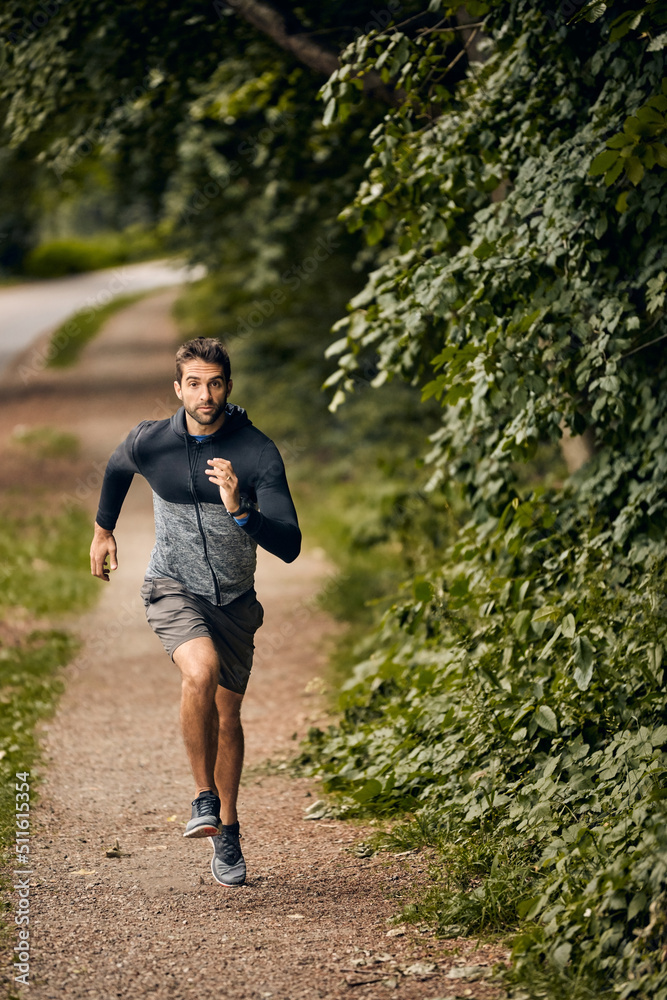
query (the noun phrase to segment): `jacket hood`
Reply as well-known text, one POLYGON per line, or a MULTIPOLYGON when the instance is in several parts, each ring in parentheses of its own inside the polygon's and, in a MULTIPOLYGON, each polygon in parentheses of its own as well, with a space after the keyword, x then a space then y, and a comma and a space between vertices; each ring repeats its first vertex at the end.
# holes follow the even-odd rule
MULTIPOLYGON (((252 423, 248 417, 245 409, 235 404, 227 403, 225 409, 226 417, 223 426, 211 436, 212 441, 229 435, 235 433, 243 427, 248 426, 252 423)), ((171 426, 175 433, 182 437, 186 437, 187 431, 185 419, 185 409, 181 406, 170 419, 171 426)))

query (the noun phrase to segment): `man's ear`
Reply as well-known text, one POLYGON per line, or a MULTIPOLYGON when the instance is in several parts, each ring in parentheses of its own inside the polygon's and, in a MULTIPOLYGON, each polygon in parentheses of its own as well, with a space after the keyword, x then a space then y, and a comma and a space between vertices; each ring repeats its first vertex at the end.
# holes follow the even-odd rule
POLYGON ((229 396, 232 390, 233 384, 233 380, 230 378, 227 383, 227 396, 229 396))
POLYGON ((174 383, 174 389, 176 394, 180 401, 181 399, 182 401, 182 394, 181 387, 179 382, 175 380, 174 383))

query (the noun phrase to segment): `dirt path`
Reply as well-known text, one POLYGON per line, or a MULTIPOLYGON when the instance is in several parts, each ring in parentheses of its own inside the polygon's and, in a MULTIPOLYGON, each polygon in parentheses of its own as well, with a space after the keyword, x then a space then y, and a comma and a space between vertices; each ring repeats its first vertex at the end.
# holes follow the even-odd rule
MULTIPOLYGON (((247 886, 232 891, 216 884, 210 875, 210 843, 181 837, 194 790, 178 727, 179 676, 145 621, 138 592, 153 539, 150 493, 144 482, 134 482, 117 529, 120 566, 95 610, 73 622, 86 641, 78 660, 67 668, 67 689, 54 719, 44 728, 47 773, 33 817, 31 907, 32 955, 29 994, 33 998, 217 998, 294 1000, 397 997, 402 1000, 464 996, 498 996, 488 983, 453 977, 450 970, 491 961, 492 951, 463 941, 453 949, 414 929, 401 936, 387 936, 388 921, 427 867, 420 856, 359 858, 349 849, 364 836, 362 828, 340 822, 303 820, 304 809, 317 798, 317 784, 281 773, 280 761, 295 752, 294 738, 320 719, 321 705, 305 688, 325 670, 324 639, 335 627, 312 603, 330 571, 320 551, 309 549, 290 567, 261 551, 256 589, 265 609, 265 623, 257 638, 256 662, 244 707, 247 758, 239 809, 249 874, 247 886), (110 859, 104 853, 117 839, 124 856, 110 859)), ((173 412, 171 387, 174 329, 168 313, 176 292, 161 292, 115 315, 72 371, 42 373, 26 386, 6 384, 0 414, 0 439, 6 439, 15 424, 44 425, 75 431, 83 441, 84 456, 77 479, 65 492, 93 514, 103 465, 113 447, 139 419, 173 412)))

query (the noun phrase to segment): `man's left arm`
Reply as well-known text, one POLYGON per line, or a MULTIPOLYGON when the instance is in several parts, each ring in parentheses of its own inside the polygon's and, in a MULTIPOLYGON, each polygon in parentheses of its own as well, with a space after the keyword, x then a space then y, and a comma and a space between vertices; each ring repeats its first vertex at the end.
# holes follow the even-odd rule
POLYGON ((258 462, 257 479, 255 489, 260 510, 251 509, 244 523, 239 526, 261 546, 288 563, 294 561, 300 552, 301 536, 296 513, 287 482, 283 460, 275 444, 269 440, 262 451, 258 462))

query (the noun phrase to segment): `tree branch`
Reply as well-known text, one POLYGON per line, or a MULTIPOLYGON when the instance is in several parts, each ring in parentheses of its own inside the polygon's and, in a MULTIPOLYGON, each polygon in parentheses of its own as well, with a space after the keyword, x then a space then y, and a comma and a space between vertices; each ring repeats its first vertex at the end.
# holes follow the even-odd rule
MULTIPOLYGON (((283 16, 271 6, 261 0, 226 0, 215 7, 228 6, 247 22, 271 39, 279 46, 311 69, 328 77, 340 66, 339 58, 335 53, 315 43, 306 31, 289 34, 283 16)), ((384 83, 378 73, 372 71, 363 76, 364 92, 377 96, 388 104, 397 105, 397 96, 393 90, 384 83)))

